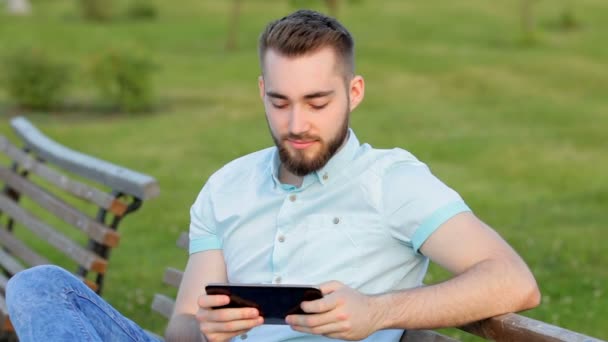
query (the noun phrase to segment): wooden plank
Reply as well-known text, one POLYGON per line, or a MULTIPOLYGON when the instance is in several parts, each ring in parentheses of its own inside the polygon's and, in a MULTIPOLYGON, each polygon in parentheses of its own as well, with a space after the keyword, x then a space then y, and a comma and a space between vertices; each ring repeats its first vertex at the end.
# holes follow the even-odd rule
POLYGON ((183 276, 183 272, 180 270, 173 268, 169 267, 165 272, 163 280, 164 282, 165 283, 174 287, 178 288, 181 282, 183 276))
POLYGON ((115 231, 96 221, 87 216, 55 196, 47 192, 35 184, 20 176, 5 167, 0 166, 0 178, 6 182, 14 189, 21 193, 26 195, 41 206, 66 222, 78 228, 94 240, 109 247, 117 247, 119 239, 119 234, 115 231))
POLYGON ((25 269, 17 260, 1 248, 0 249, 0 266, 9 273, 11 274, 15 274, 25 269))
POLYGON ((155 294, 152 305, 152 309, 167 318, 171 317, 173 310, 175 304, 173 299, 172 299, 167 296, 160 294, 155 294))
POLYGON ((89 270, 95 271, 99 273, 105 273, 107 266, 107 261, 100 257, 94 253, 87 250, 77 244, 59 233, 47 224, 42 222, 31 214, 27 212, 10 199, 4 195, 0 193, 0 210, 5 212, 18 222, 24 225, 42 239, 46 241, 51 245, 60 250, 63 254, 67 256, 89 270))
POLYGON ((1 294, 0 297, 0 331, 10 331, 12 330, 12 326, 10 323, 8 316, 8 310, 7 305, 5 299, 1 294))
POLYGON ((601 340, 572 331, 553 325, 517 314, 510 313, 498 316, 470 324, 460 328, 465 331, 487 339, 499 341, 519 341, 542 342, 593 342, 601 340))
POLYGON ((21 241, 12 234, 5 229, 0 228, 0 245, 4 246, 8 252, 17 257, 21 259, 30 266, 34 266, 46 264, 50 264, 50 262, 45 258, 39 255, 28 247, 21 241))
POLYGON ((14 332, 15 331, 13 326, 8 316, 4 319, 4 322, 3 327, 4 331, 10 332, 14 332))
POLYGON ((95 292, 97 292, 98 286, 95 282, 89 279, 86 279, 80 276, 77 276, 80 280, 84 282, 89 288, 95 292))
POLYGON ((140 173, 70 149, 54 141, 43 134, 26 119, 23 117, 16 117, 11 120, 11 126, 15 131, 25 142, 29 148, 44 159, 80 176, 87 178, 105 185, 117 191, 132 195, 143 200, 158 196, 159 192, 159 185, 153 177, 140 173))
POLYGON ((111 212, 117 216, 123 216, 127 209, 127 204, 96 188, 75 180, 71 179, 65 175, 45 165, 12 144, 4 136, 0 136, 0 151, 2 151, 24 169, 39 176, 54 185, 64 190, 77 197, 88 201, 111 212))
POLYGON ((7 281, 8 283, 8 278, 1 272, 0 273, 0 295, 6 291, 7 281))
POLYGON ((187 232, 182 232, 179 237, 177 242, 177 246, 183 249, 189 250, 189 236, 187 232))
POLYGON ((410 331, 405 331, 400 340, 400 342, 414 342, 412 341, 419 342, 457 342, 458 340, 452 338, 431 330, 408 330, 410 331))

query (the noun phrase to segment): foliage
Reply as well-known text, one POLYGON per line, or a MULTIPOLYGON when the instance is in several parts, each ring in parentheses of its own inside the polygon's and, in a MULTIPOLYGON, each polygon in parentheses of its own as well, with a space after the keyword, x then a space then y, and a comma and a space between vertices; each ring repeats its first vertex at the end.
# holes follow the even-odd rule
POLYGON ((127 10, 127 17, 134 19, 155 19, 158 15, 158 11, 155 5, 147 0, 134 0, 129 6, 127 10))
POLYGON ((106 21, 112 18, 113 14, 112 10, 113 8, 113 0, 77 0, 79 4, 82 16, 86 19, 96 21, 106 21))
POLYGON ((22 108, 37 110, 47 110, 54 109, 58 107, 69 84, 71 70, 64 64, 48 56, 45 52, 35 49, 24 49, 16 52, 5 58, 4 63, 4 68, 6 73, 4 77, 7 93, 15 104, 22 108))
POLYGON ((119 51, 109 51, 95 58, 91 68, 91 74, 93 81, 97 88, 100 96, 104 102, 108 102, 113 106, 121 110, 132 112, 148 110, 151 108, 154 99, 153 94, 152 73, 156 68, 151 62, 144 58, 135 54, 119 51))
POLYGON ((577 17, 576 16, 572 7, 568 5, 568 7, 563 8, 560 14, 558 23, 560 28, 564 30, 572 30, 577 28, 581 25, 580 24, 577 17))

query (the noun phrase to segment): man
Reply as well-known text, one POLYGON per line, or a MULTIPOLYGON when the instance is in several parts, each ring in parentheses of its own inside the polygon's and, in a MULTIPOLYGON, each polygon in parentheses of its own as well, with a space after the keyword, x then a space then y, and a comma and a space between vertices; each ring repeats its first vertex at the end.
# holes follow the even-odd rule
MULTIPOLYGON (((260 37, 259 52, 262 74, 258 82, 269 128, 276 146, 232 161, 209 178, 191 209, 190 255, 166 335, 167 341, 227 341, 234 338, 255 341, 323 341, 327 339, 378 341, 398 341, 404 330, 456 326, 499 314, 527 309, 538 305, 540 295, 534 279, 524 262, 495 232, 474 216, 459 195, 432 175, 426 166, 403 149, 379 150, 360 143, 349 126, 349 115, 364 98, 364 78, 354 74, 353 41, 348 31, 336 20, 312 11, 298 11, 269 25, 260 37), (301 304, 307 314, 287 316, 288 325, 266 325, 255 308, 213 309, 228 303, 228 296, 206 294, 203 287, 210 282, 319 284, 325 297, 301 304), (434 286, 420 286, 430 258, 454 274, 454 278, 434 286)), ((55 267, 41 267, 19 273, 10 280, 6 296, 13 323, 23 341, 45 339, 56 341, 88 340, 152 340, 143 330, 116 312, 68 273, 55 267), (51 286, 43 286, 49 278, 55 280, 51 286)))
POLYGON ((533 276, 518 255, 491 229, 474 216, 458 195, 433 176, 425 165, 403 150, 377 150, 359 143, 353 131, 348 128, 350 114, 364 98, 364 78, 354 74, 353 41, 348 31, 335 20, 313 11, 298 11, 268 25, 259 40, 259 53, 262 75, 259 79, 259 88, 271 134, 276 146, 238 159, 228 164, 210 178, 191 209, 190 256, 177 298, 173 316, 166 332, 168 340, 195 340, 202 332, 209 341, 225 341, 238 336, 255 341, 320 341, 329 338, 374 341, 398 341, 404 329, 434 328, 456 326, 503 313, 528 309, 539 304, 539 292, 533 276), (266 325, 255 308, 212 309, 228 303, 228 296, 201 294, 203 285, 211 282, 320 284, 324 298, 302 304, 302 309, 310 315, 292 315, 287 317, 288 326, 266 325), (429 258, 455 274, 451 280, 432 286, 420 287, 429 258))

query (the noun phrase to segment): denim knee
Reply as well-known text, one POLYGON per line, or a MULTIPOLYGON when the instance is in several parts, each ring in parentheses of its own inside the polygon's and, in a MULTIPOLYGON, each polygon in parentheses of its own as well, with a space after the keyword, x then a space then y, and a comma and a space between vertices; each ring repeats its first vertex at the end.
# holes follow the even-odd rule
POLYGON ((9 279, 6 289, 6 300, 9 311, 12 306, 18 305, 29 302, 38 298, 47 298, 59 295, 66 286, 75 279, 71 273, 60 267, 53 265, 41 265, 19 272, 9 279))

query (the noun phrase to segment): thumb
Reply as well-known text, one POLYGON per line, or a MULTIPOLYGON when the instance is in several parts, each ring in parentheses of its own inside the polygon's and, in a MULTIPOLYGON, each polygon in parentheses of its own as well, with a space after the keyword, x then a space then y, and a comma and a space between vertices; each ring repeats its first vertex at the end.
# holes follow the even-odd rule
POLYGON ((330 282, 326 282, 319 285, 321 292, 325 295, 329 294, 345 286, 344 284, 338 281, 328 281, 330 282))

